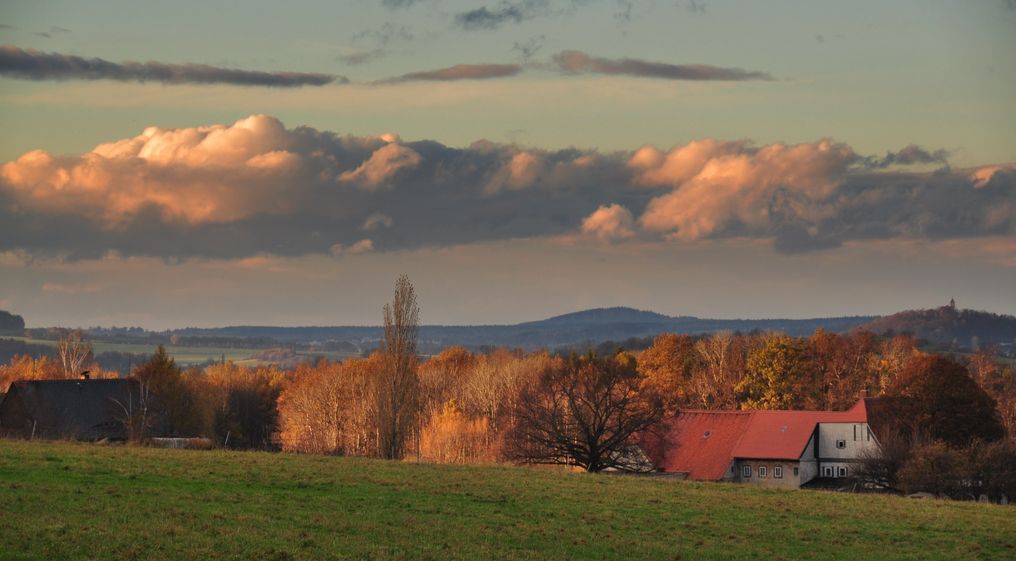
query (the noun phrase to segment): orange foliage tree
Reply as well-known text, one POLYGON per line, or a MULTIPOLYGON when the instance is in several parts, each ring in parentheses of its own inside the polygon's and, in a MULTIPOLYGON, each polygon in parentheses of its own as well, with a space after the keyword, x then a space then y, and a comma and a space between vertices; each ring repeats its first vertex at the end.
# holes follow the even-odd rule
POLYGON ((434 414, 421 432, 420 441, 420 456, 425 461, 444 463, 489 463, 497 460, 497 453, 494 446, 492 434, 487 417, 470 418, 458 407, 455 400, 447 401, 441 411, 434 414))

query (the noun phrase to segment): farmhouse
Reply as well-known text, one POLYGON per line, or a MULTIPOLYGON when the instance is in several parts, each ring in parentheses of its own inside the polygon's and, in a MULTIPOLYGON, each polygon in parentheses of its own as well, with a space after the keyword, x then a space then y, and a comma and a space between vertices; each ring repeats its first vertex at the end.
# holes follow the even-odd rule
POLYGON ((125 414, 123 406, 138 402, 139 391, 138 382, 132 379, 83 379, 79 380, 27 380, 13 382, 0 403, 0 435, 33 438, 96 440, 102 439, 121 440, 127 437, 124 422, 125 414))
POLYGON ((730 481, 773 487, 797 488, 817 478, 838 478, 849 477, 860 461, 868 455, 877 453, 879 449, 875 433, 869 423, 869 415, 879 408, 878 399, 863 398, 849 410, 840 412, 822 411, 720 411, 688 410, 664 423, 660 429, 642 436, 642 447, 661 473, 697 480, 730 481))

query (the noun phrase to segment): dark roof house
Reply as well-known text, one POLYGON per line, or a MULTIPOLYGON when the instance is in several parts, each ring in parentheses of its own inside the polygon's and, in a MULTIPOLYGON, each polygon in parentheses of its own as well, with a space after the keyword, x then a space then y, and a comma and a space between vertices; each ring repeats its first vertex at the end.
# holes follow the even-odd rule
POLYGON ((132 403, 136 408, 139 398, 139 383, 132 379, 28 380, 13 382, 0 404, 0 435, 33 438, 91 440, 105 439, 122 440, 128 436, 123 422, 126 418, 124 407, 132 403))

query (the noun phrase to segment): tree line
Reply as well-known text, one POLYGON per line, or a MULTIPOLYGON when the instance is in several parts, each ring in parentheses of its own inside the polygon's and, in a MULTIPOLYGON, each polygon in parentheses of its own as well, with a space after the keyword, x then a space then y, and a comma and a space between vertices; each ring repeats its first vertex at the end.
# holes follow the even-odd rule
MULTIPOLYGON (((864 395, 895 400, 894 434, 880 436, 893 451, 891 463, 871 461, 864 475, 869 483, 901 491, 927 487, 927 473, 944 457, 959 467, 951 471, 956 481, 989 478, 986 458, 1016 458, 1012 444, 1016 420, 1016 368, 997 362, 988 350, 959 358, 923 353, 912 336, 879 337, 863 330, 839 335, 820 330, 805 338, 774 333, 689 335, 662 334, 644 351, 556 355, 499 348, 480 353, 453 346, 424 361, 415 348, 420 314, 412 284, 401 276, 392 302, 384 307, 384 341, 372 355, 338 362, 323 359, 289 368, 241 366, 231 362, 181 370, 162 348, 130 374, 155 396, 144 422, 148 429, 172 436, 208 436, 223 446, 450 463, 514 462, 567 464, 591 471, 613 468, 639 471, 652 467, 629 450, 634 436, 684 409, 792 409, 845 410, 864 395)), ((12 380, 74 376, 89 360, 88 352, 72 353, 80 340, 67 344, 70 363, 19 357, 0 367, 0 382, 5 388, 12 380)))

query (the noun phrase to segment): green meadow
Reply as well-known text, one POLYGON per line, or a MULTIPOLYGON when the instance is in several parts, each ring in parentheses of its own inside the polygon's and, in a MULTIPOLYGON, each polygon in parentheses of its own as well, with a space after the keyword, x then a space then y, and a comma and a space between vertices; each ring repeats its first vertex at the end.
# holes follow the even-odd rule
MULTIPOLYGON (((265 349, 255 348, 200 346, 172 345, 164 345, 167 352, 180 366, 187 366, 205 363, 210 360, 218 361, 224 358, 237 364, 248 366, 257 366, 268 363, 252 358, 254 354, 265 349)), ((116 352, 151 355, 157 350, 158 344, 136 343, 123 343, 98 340, 92 341, 93 349, 96 354, 107 352, 116 352)), ((323 351, 314 353, 300 352, 296 353, 298 357, 305 357, 309 360, 314 357, 323 356, 333 360, 347 359, 350 354, 331 351, 323 351)), ((13 336, 4 338, 18 340, 31 344, 36 344, 56 347, 58 341, 43 339, 33 339, 13 336)))
POLYGON ((727 484, 705 484, 502 466, 449 466, 361 459, 250 452, 165 450, 135 447, 0 440, 0 558, 7 560, 62 560, 348 559, 381 560, 408 559, 767 559, 1012 559, 1016 554, 1016 508, 1003 506, 805 491, 772 491, 727 484))

